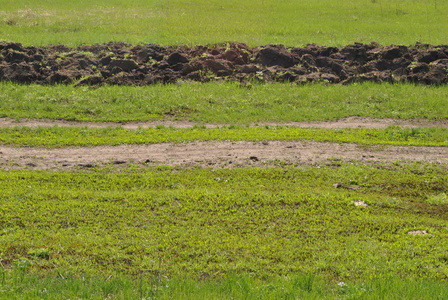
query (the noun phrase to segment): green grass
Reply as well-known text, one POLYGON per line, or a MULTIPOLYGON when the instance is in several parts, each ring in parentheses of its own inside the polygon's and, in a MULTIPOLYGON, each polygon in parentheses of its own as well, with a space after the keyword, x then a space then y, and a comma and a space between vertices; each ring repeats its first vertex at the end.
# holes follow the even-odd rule
POLYGON ((44 277, 22 273, 21 269, 10 273, 4 273, 3 281, 0 278, 1 299, 123 299, 127 300, 132 299, 239 299, 243 300, 252 299, 358 299, 444 299, 448 297, 448 283, 424 279, 409 279, 404 280, 397 277, 379 277, 360 282, 326 282, 322 279, 312 274, 299 274, 283 277, 275 277, 268 280, 259 280, 248 274, 235 275, 231 274, 220 280, 194 280, 185 277, 165 278, 161 280, 154 276, 150 277, 143 273, 141 277, 130 278, 125 276, 97 277, 48 276, 44 277))
POLYGON ((363 145, 401 145, 424 146, 448 146, 448 128, 403 128, 396 126, 391 126, 385 129, 374 129, 356 128, 334 129, 308 128, 272 126, 258 127, 235 127, 207 128, 199 126, 188 128, 178 128, 159 126, 154 128, 126 129, 119 127, 99 128, 101 129, 82 127, 55 127, 39 127, 35 128, 25 127, 0 127, 0 143, 7 146, 36 147, 42 147, 53 148, 69 146, 88 146, 134 144, 145 144, 171 142, 176 143, 198 141, 256 141, 279 140, 305 140, 324 141, 344 143, 355 143, 363 145))
POLYGON ((272 121, 276 122, 330 120, 353 116, 377 118, 422 119, 448 119, 447 87, 419 86, 408 84, 377 84, 367 83, 344 86, 338 85, 327 86, 320 84, 305 85, 301 86, 285 84, 255 84, 252 89, 242 88, 236 82, 199 84, 195 83, 184 83, 173 85, 158 85, 142 87, 116 86, 105 86, 96 88, 65 86, 22 85, 7 83, 0 83, 0 117, 19 119, 23 118, 76 120, 83 121, 135 121, 180 119, 203 123, 243 124, 272 121))
POLYGON ((147 169, 131 168, 119 171, 108 167, 94 171, 4 171, 0 173, 0 226, 1 264, 8 269, 19 269, 44 275, 67 274, 106 276, 117 274, 136 274, 142 269, 147 275, 200 278, 220 278, 228 274, 250 273, 259 279, 306 273, 337 281, 361 281, 382 276, 409 278, 417 276, 428 279, 448 279, 447 203, 434 203, 431 198, 448 191, 448 172, 439 165, 418 164, 362 166, 344 164, 339 167, 304 168, 180 169, 165 167, 147 169), (415 236, 407 234, 410 230, 426 230, 429 235, 415 236), (333 187, 337 181, 344 186, 358 186, 359 190, 333 187), (367 208, 354 206, 355 200, 369 203, 367 208))
MULTIPOLYGON (((448 259, 446 251, 448 245, 447 214, 448 172, 440 166, 414 164, 374 166, 344 165, 334 168, 203 169, 178 169, 165 167, 143 170, 133 166, 124 170, 109 168, 87 171, 54 172, 50 171, 0 171, 0 299, 114 298, 118 299, 157 298, 165 299, 256 298, 265 299, 284 298, 447 299, 448 259), (414 236, 406 234, 411 230, 426 230, 430 235, 414 236), (332 187, 338 181, 344 186, 357 185, 359 190, 332 187), (369 208, 356 207, 353 203, 358 200, 367 201, 369 208), (143 273, 142 281, 136 276, 141 269, 143 273)), ((18 0, 3 2, 0 8, 0 39, 34 46, 63 43, 71 46, 116 41, 131 43, 184 44, 191 45, 238 41, 254 46, 275 43, 297 46, 313 43, 330 46, 340 46, 355 42, 410 45, 418 41, 434 44, 446 44, 448 2, 438 0, 356 0, 276 1, 272 0, 222 1, 139 0, 43 1, 18 0)), ((366 84, 343 86, 269 84, 243 88, 233 83, 188 84, 142 87, 89 87, 20 85, 0 82, 0 117, 96 121, 133 121, 179 119, 202 123, 243 124, 272 121, 276 122, 330 120, 353 116, 381 118, 422 119, 447 119, 446 87, 366 84)), ((269 128, 172 129, 168 128, 130 130, 119 129, 55 128, 1 128, 1 140, 8 145, 48 146, 136 143, 206 139, 252 140, 308 138, 343 142, 427 145, 446 145, 446 129, 405 129, 394 127, 384 130, 269 128)))
POLYGON ((51 1, 14 0, 3 3, 0 9, 0 38, 7 40, 12 40, 29 45, 64 44, 75 45, 117 41, 132 43, 185 44, 204 44, 228 41, 239 41, 254 45, 281 43, 293 46, 315 43, 325 45, 343 45, 355 42, 367 42, 375 41, 383 44, 413 44, 418 41, 436 44, 446 43, 448 2, 438 0, 375 0, 351 0, 347 1, 325 0, 302 1, 286 0, 262 0, 232 1, 208 0, 186 1, 176 0, 162 1, 158 0, 112 1, 108 0, 74 1, 61 0, 51 1))

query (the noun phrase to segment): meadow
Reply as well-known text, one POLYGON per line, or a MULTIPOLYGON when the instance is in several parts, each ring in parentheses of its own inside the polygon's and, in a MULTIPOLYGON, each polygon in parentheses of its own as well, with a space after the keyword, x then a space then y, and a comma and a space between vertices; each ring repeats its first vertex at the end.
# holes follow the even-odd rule
POLYGON ((69 1, 65 0, 43 1, 18 0, 2 3, 0 10, 0 38, 36 46, 52 44, 78 45, 108 42, 112 40, 135 44, 155 43, 164 45, 185 44, 191 45, 220 43, 226 41, 244 42, 250 45, 283 44, 290 46, 301 46, 311 43, 329 46, 339 46, 357 42, 369 43, 373 41, 386 45, 393 44, 411 45, 418 41, 423 43, 440 44, 446 43, 445 33, 448 29, 448 2, 437 0, 353 0, 345 1, 325 0, 305 1, 283 0, 279 1, 269 0, 226 1, 212 0, 208 1, 156 0, 136 0, 131 2, 116 0, 69 1))
MULTIPOLYGON (((446 164, 398 161, 394 163, 378 162, 367 165, 356 161, 328 164, 231 168, 218 168, 128 165, 119 168, 113 164, 99 167, 50 171, 34 169, 0 169, 0 299, 224 299, 448 299, 447 214, 448 210, 448 175, 446 164)), ((228 141, 309 140, 370 145, 447 146, 448 134, 446 127, 410 128, 393 126, 382 129, 368 128, 301 128, 281 125, 286 122, 335 120, 351 117, 386 119, 447 121, 448 116, 447 87, 406 84, 373 84, 329 85, 323 84, 293 85, 286 83, 241 85, 233 82, 159 84, 142 87, 124 86, 22 85, 0 81, 0 117, 13 120, 38 119, 102 122, 111 122, 109 128, 73 127, 38 127, 14 126, 0 127, 0 144, 9 147, 58 147, 112 145, 224 140, 228 141), (126 129, 116 122, 188 120, 196 125, 190 128, 175 128, 161 125, 148 128, 126 129), (272 122, 278 125, 256 126, 265 122, 272 122)), ((18 42, 28 46, 59 44, 74 46, 114 41, 133 44, 194 45, 234 41, 256 46, 271 44, 343 46, 354 42, 407 45, 420 43, 446 44, 448 2, 438 0, 321 0, 311 1, 275 0, 222 1, 142 0, 40 1, 19 0, 3 2, 0 8, 0 42, 18 42)))

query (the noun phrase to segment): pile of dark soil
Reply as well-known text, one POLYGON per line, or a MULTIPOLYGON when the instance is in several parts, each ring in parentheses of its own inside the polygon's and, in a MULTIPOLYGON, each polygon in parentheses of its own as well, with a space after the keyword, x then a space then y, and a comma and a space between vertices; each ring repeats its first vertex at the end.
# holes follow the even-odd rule
POLYGON ((221 45, 188 47, 183 45, 164 47, 152 44, 133 46, 122 43, 115 43, 88 45, 72 48, 61 45, 42 47, 25 47, 17 43, 0 43, 0 80, 22 83, 55 84, 82 84, 97 85, 103 84, 134 85, 147 85, 155 83, 173 83, 179 80, 206 82, 224 80, 235 80, 245 83, 252 80, 264 82, 283 82, 306 83, 310 82, 347 83, 370 81, 377 82, 408 82, 432 85, 448 84, 448 45, 435 46, 424 44, 417 44, 413 46, 381 46, 375 43, 348 45, 344 47, 325 47, 312 44, 302 48, 298 47, 287 48, 282 45, 271 45, 253 48, 241 43, 229 43, 221 45))

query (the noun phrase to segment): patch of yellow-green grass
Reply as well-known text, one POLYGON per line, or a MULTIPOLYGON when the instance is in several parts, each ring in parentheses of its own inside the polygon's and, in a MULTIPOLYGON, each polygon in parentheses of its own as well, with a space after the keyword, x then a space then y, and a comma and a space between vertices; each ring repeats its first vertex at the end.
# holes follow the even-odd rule
POLYGON ((172 142, 177 143, 199 141, 256 141, 279 140, 309 140, 325 142, 354 143, 365 145, 391 145, 424 146, 448 146, 448 128, 403 128, 396 126, 391 126, 385 129, 348 128, 340 129, 307 128, 280 126, 248 127, 241 127, 233 126, 217 128, 208 128, 201 126, 196 126, 189 128, 178 128, 159 126, 151 128, 125 129, 121 127, 95 128, 79 127, 55 127, 0 127, 0 142, 4 145, 26 147, 41 147, 54 148, 68 146, 87 146, 110 145, 163 143, 172 142))
POLYGON ((448 279, 448 263, 446 251, 448 246, 447 203, 428 203, 427 199, 448 191, 448 173, 444 167, 418 163, 405 165, 361 166, 344 164, 336 168, 331 167, 214 169, 180 169, 164 167, 144 169, 133 167, 122 170, 107 168, 88 171, 4 171, 0 173, 0 225, 1 263, 6 270, 23 269, 41 274, 76 274, 109 276, 115 274, 138 274, 140 270, 149 275, 175 277, 190 276, 194 278, 220 278, 228 274, 252 274, 257 278, 310 273, 335 281, 367 281, 380 275, 407 278, 415 276, 444 280, 448 279), (366 205, 355 205, 362 200, 366 205))

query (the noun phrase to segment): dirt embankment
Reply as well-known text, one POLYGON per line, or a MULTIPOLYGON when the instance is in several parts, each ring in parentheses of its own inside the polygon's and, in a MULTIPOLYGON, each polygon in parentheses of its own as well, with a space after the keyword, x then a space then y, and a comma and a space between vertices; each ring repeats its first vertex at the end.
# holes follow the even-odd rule
POLYGON ((183 45, 164 47, 157 45, 143 45, 133 46, 122 43, 88 45, 72 48, 62 45, 43 47, 25 47, 17 43, 0 43, 0 81, 9 81, 23 83, 54 84, 66 83, 98 85, 105 84, 132 85, 147 85, 155 83, 171 83, 181 80, 205 82, 216 80, 236 80, 244 84, 251 80, 266 82, 284 81, 297 83, 322 82, 342 84, 367 81, 380 82, 407 82, 439 85, 448 83, 448 45, 435 46, 424 44, 417 44, 413 46, 381 46, 375 43, 369 44, 355 44, 342 47, 325 47, 312 44, 305 47, 296 47, 288 48, 282 45, 271 45, 253 48, 241 43, 229 43, 221 45, 188 47, 183 45))

